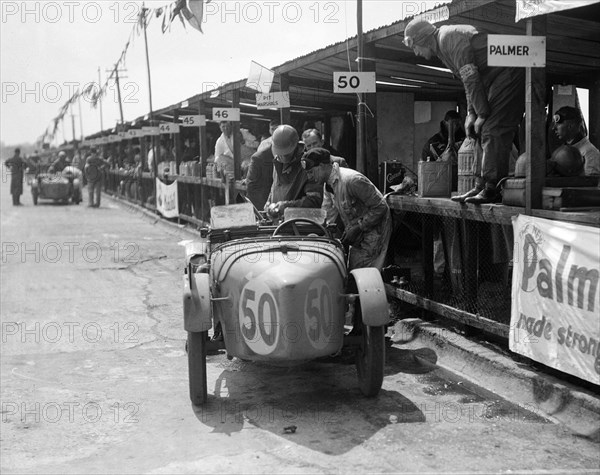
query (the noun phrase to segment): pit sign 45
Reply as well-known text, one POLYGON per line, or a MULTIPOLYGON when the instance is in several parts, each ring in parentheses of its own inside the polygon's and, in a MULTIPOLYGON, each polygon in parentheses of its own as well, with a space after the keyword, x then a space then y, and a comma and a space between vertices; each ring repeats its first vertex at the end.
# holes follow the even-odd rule
POLYGON ((376 72, 333 72, 334 93, 376 93, 376 72))

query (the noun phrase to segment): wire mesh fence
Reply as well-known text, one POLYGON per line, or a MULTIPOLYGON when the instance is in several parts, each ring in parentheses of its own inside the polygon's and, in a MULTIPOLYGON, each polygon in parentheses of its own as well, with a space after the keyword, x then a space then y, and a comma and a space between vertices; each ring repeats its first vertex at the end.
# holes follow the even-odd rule
POLYGON ((513 238, 511 225, 497 224, 419 212, 418 208, 414 211, 394 212, 394 231, 391 239, 388 257, 389 266, 384 271, 384 281, 397 287, 430 300, 506 325, 510 323, 513 238))

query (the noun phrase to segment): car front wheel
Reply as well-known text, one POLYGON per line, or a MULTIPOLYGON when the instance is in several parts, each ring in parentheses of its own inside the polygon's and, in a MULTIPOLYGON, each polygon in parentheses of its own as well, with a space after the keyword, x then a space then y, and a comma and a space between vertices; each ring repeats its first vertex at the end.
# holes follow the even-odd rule
POLYGON ((375 397, 379 392, 383 383, 385 360, 385 326, 367 326, 361 323, 362 328, 361 343, 356 352, 356 364, 360 389, 363 394, 368 397, 375 397))
POLYGON ((188 336, 186 348, 188 357, 189 383, 190 399, 194 405, 199 406, 207 402, 207 385, 206 362, 206 357, 208 336, 208 332, 188 332, 188 336))

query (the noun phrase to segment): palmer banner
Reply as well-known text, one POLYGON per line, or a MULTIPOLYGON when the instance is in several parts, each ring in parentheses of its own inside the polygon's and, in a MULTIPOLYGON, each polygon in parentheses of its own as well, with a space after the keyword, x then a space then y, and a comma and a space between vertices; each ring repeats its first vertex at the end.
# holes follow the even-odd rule
POLYGON ((514 261, 512 291, 511 327, 509 346, 511 350, 554 368, 600 385, 600 292, 599 287, 600 269, 600 229, 586 226, 519 215, 513 219, 514 235, 514 261))
POLYGON ((176 181, 169 185, 164 184, 164 183, 156 177, 156 203, 158 211, 166 218, 175 218, 179 216, 178 205, 178 196, 177 183, 176 181))

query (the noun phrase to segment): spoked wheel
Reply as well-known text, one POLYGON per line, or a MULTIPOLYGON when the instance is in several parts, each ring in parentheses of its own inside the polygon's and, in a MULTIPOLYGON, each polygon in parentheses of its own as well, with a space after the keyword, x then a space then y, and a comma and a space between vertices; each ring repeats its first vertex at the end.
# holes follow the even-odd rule
POLYGON ((385 354, 385 326, 366 326, 360 322, 362 333, 360 346, 356 352, 356 363, 359 385, 361 392, 368 397, 373 397, 377 395, 381 388, 384 376, 385 354))
POLYGON ((186 348, 188 357, 189 383, 190 398, 193 404, 197 406, 201 405, 207 402, 207 384, 206 361, 206 353, 207 349, 206 344, 208 340, 208 332, 188 332, 188 338, 186 348))

